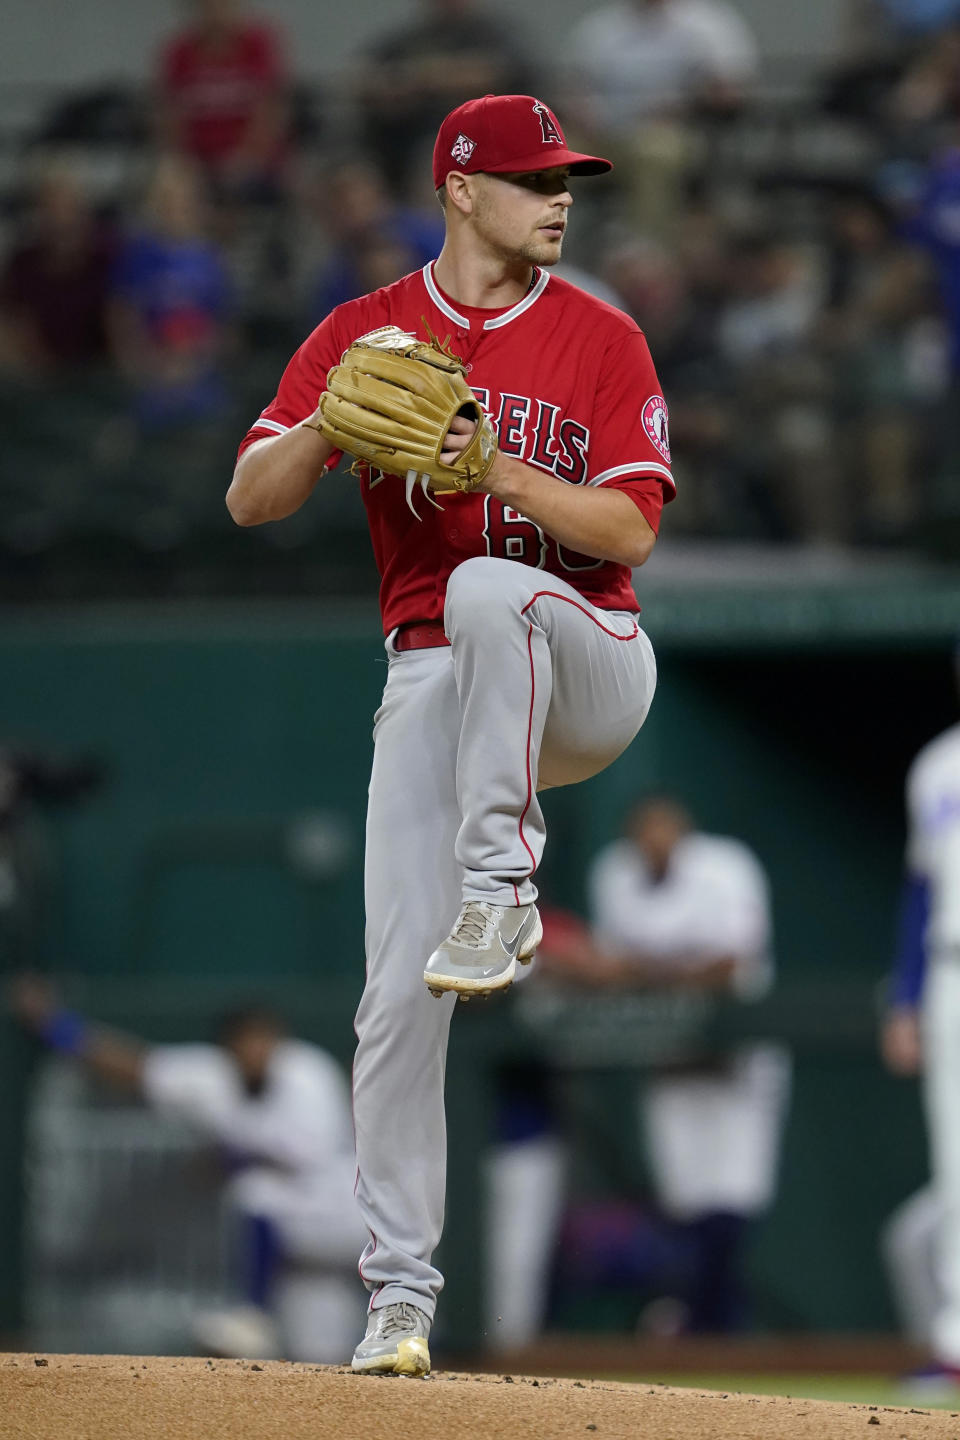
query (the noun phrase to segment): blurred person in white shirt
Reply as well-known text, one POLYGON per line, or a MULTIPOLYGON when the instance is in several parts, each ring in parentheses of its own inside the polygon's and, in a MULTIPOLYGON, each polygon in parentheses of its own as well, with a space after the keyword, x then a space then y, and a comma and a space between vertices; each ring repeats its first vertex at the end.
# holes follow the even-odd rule
POLYGON ((575 59, 569 82, 585 137, 607 146, 624 187, 631 226, 670 239, 682 212, 688 178, 707 163, 703 137, 692 123, 696 119, 719 122, 740 111, 756 73, 758 56, 755 38, 741 14, 728 0, 616 0, 590 10, 571 32, 566 49, 575 59))
POLYGON ((652 116, 679 115, 698 109, 723 112, 739 107, 757 66, 757 44, 742 14, 726 0, 617 0, 589 11, 574 29, 572 51, 577 57, 578 72, 586 83, 593 123, 607 135, 625 135, 652 116))
MULTIPOLYGON (((698 832, 685 808, 670 795, 646 797, 630 812, 624 836, 598 852, 589 872, 589 895, 596 951, 575 978, 612 989, 675 989, 724 994, 746 1002, 765 994, 772 980, 770 895, 767 877, 757 857, 740 840, 698 832)), ((749 1320, 742 1273, 744 1247, 751 1223, 772 1205, 789 1090, 790 1060, 780 1045, 750 1040, 700 1062, 654 1069, 642 1084, 640 1118, 655 1191, 663 1214, 683 1230, 692 1256, 692 1278, 681 1308, 683 1329, 701 1332, 736 1331, 749 1320)))
POLYGON ((356 1173, 349 1085, 340 1064, 312 1043, 288 1036, 277 1014, 259 1005, 233 1011, 218 1022, 216 1043, 154 1044, 103 1027, 64 1007, 46 982, 28 974, 15 981, 10 992, 11 1010, 52 1051, 73 1057, 101 1081, 136 1094, 158 1114, 181 1122, 219 1150, 226 1174, 224 1200, 238 1235, 240 1303, 194 1316, 194 1341, 208 1353, 251 1358, 285 1358, 335 1364, 348 1358, 363 1304, 356 1278, 356 1257, 368 1237, 352 1194, 356 1173))

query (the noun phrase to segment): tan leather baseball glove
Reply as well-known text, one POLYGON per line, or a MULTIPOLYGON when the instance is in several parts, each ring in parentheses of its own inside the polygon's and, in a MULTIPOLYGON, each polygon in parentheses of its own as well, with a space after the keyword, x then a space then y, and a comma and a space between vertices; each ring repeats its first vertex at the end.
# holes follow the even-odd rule
POLYGON ((465 381, 465 363, 432 336, 429 344, 394 326, 386 326, 360 337, 344 352, 341 362, 328 373, 328 384, 315 415, 306 423, 319 431, 331 444, 375 468, 406 480, 408 504, 416 484, 428 493, 479 490, 498 453, 496 431, 465 381), (453 465, 441 464, 440 457, 451 422, 458 414, 476 422, 476 432, 453 465))

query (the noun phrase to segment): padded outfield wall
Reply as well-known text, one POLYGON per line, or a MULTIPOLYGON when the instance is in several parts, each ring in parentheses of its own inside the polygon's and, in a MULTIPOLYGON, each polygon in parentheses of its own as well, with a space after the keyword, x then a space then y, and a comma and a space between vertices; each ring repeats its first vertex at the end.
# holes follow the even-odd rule
MULTIPOLYGON (((361 856, 371 723, 385 672, 375 615, 302 604, 9 614, 0 621, 1 741, 102 758, 106 783, 85 802, 32 817, 29 835, 47 878, 33 958, 63 977, 70 998, 104 1018, 159 1038, 195 1038, 228 999, 272 990, 307 1032, 349 1060, 353 1039, 349 1023, 362 978, 361 856)), ((551 835, 543 880, 554 900, 582 907, 584 867, 593 851, 617 831, 629 799, 650 786, 677 790, 707 829, 739 835, 762 855, 774 886, 779 988, 750 1024, 794 1044, 795 1090, 780 1197, 755 1250, 754 1264, 762 1323, 770 1328, 875 1329, 892 1321, 875 1245, 882 1217, 923 1178, 924 1150, 916 1088, 886 1078, 874 1057, 875 991, 889 961, 902 847, 902 779, 912 753, 957 714, 948 657, 960 623, 960 590, 943 580, 903 586, 648 588, 643 619, 658 652, 661 686, 649 721, 629 753, 595 781, 544 797, 551 835)), ((478 1334, 476 1247, 465 1243, 476 1225, 475 1146, 468 1124, 453 1145, 448 1260, 451 1339, 469 1345, 478 1334)), ((33 1051, 4 1023, 0 1067, 6 1103, 0 1119, 0 1226, 7 1235, 19 1222, 20 1115, 33 1051)), ((487 1008, 481 1020, 459 1020, 449 1090, 477 1128, 487 1112, 486 1089, 475 1082, 511 1030, 487 1008)), ((623 1072, 575 1059, 616 1144, 616 1113, 603 1102, 623 1094, 623 1072)), ((0 1329, 16 1325, 22 1279, 8 1245, 0 1262, 0 1329)))

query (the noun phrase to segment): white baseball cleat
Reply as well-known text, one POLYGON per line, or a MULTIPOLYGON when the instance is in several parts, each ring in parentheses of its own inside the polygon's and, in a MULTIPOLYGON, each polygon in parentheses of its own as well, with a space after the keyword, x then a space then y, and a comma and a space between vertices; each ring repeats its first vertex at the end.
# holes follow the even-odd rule
POLYGON ((356 1349, 352 1361, 352 1368, 354 1372, 392 1374, 419 1377, 429 1374, 431 1366, 428 1342, 431 1321, 421 1310, 408 1302, 399 1302, 371 1311, 365 1336, 356 1349))
POLYGON ((514 980, 517 962, 525 965, 531 961, 542 938, 542 926, 535 904, 513 907, 472 900, 466 902, 450 935, 431 956, 424 972, 424 981, 433 995, 456 991, 463 998, 486 995, 508 987, 514 980))

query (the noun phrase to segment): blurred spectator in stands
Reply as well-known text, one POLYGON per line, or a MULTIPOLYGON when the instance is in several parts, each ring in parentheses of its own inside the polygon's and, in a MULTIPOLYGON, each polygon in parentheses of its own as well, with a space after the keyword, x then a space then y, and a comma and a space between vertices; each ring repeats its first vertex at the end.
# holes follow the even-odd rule
POLYGON ((421 150, 433 146, 440 123, 448 112, 469 98, 488 93, 525 93, 532 88, 530 69, 516 38, 516 22, 488 9, 482 0, 420 0, 421 17, 376 41, 366 53, 357 82, 358 105, 364 120, 366 147, 397 195, 406 197, 411 176, 416 174, 421 150))
POLYGON ((760 231, 742 236, 733 248, 730 264, 730 292, 719 318, 719 343, 723 359, 735 369, 762 363, 792 350, 810 335, 818 310, 819 297, 815 277, 800 250, 789 242, 760 231))
POLYGON ((97 217, 78 180, 62 165, 54 165, 43 172, 33 190, 29 207, 0 276, 0 367, 24 376, 51 377, 106 364, 108 356, 106 325, 107 294, 114 242, 111 232, 97 217))
POLYGON ((202 167, 217 194, 257 200, 273 198, 281 187, 283 167, 287 158, 290 121, 289 84, 279 38, 272 24, 240 14, 236 0, 193 0, 195 22, 175 35, 164 48, 158 66, 158 125, 161 146, 191 159, 202 167))
POLYGON ((846 0, 840 28, 841 66, 876 63, 875 79, 882 81, 898 76, 915 57, 928 38, 942 31, 960 18, 960 0, 846 0))
POLYGON ((242 1232, 239 1261, 245 1298, 233 1308, 194 1317, 195 1338, 206 1352, 255 1358, 281 1354, 293 1359, 338 1363, 346 1359, 363 1302, 356 1280, 356 1259, 368 1237, 353 1196, 355 1170, 349 1085, 340 1065, 319 1047, 288 1036, 278 1016, 260 1005, 238 1010, 220 1020, 216 1043, 155 1045, 106 1029, 64 1007, 50 985, 37 976, 22 975, 10 987, 10 1009, 51 1050, 74 1058, 98 1080, 141 1097, 154 1111, 185 1124, 218 1149, 225 1167, 227 1206, 242 1232))
POLYGON ((312 323, 319 323, 336 305, 394 281, 405 273, 422 267, 438 255, 443 242, 444 230, 442 215, 434 203, 429 213, 408 205, 397 204, 376 167, 366 160, 352 160, 335 165, 317 184, 313 206, 329 241, 329 250, 313 282, 311 304, 312 323))
POLYGON ((710 292, 697 293, 691 281, 682 251, 645 236, 639 236, 613 247, 604 257, 603 274, 623 300, 624 306, 641 327, 658 356, 658 374, 672 398, 689 386, 690 370, 717 363, 716 305, 710 292))
POLYGON ((160 161, 148 188, 141 219, 121 245, 113 272, 110 320, 112 342, 117 361, 136 392, 136 415, 143 425, 151 427, 213 419, 226 407, 227 395, 221 366, 230 344, 231 297, 227 274, 218 250, 208 237, 207 210, 198 173, 187 161, 168 158, 160 161))
POLYGON ((873 289, 878 279, 885 271, 892 250, 897 247, 892 225, 892 217, 884 200, 867 187, 849 187, 829 200, 825 218, 827 226, 826 242, 828 271, 823 324, 828 327, 837 322, 843 327, 845 315, 850 306, 856 307, 873 289))
POLYGON ((768 509, 767 523, 771 537, 835 547, 849 540, 849 505, 839 478, 839 458, 834 441, 830 374, 814 342, 822 298, 822 275, 812 251, 762 228, 736 238, 728 259, 727 292, 717 315, 718 354, 730 388, 737 422, 736 455, 743 474, 754 478, 754 491, 766 490, 768 509))
POLYGON ((757 45, 741 13, 727 0, 618 0, 591 10, 572 30, 566 49, 571 58, 571 85, 581 90, 580 120, 590 140, 619 165, 621 183, 626 184, 632 222, 639 227, 670 234, 689 176, 704 162, 702 140, 687 123, 693 116, 728 117, 741 108, 757 65, 757 45))
POLYGON ((926 51, 927 37, 949 25, 960 16, 960 0, 847 0, 835 62, 830 64, 823 78, 822 103, 827 112, 887 125, 891 118, 891 102, 904 76, 926 51))
POLYGON ((829 377, 814 343, 822 296, 821 278, 812 254, 761 229, 731 236, 720 221, 695 204, 680 214, 675 243, 670 244, 645 236, 618 243, 607 254, 603 271, 624 296, 629 309, 657 349, 658 369, 671 404, 671 438, 684 483, 679 524, 696 533, 764 539, 836 542, 846 537, 848 522, 833 439, 829 377))
POLYGON ((873 0, 873 9, 885 13, 900 34, 925 33, 939 29, 960 16, 960 0, 873 0))
MULTIPOLYGON (((326 242, 326 252, 307 284, 312 322, 317 323, 339 304, 385 285, 436 258, 444 240, 443 218, 431 189, 427 207, 397 201, 376 166, 361 157, 337 161, 318 175, 308 193, 303 249, 309 251, 318 231, 326 242)), ((563 263, 554 272, 612 304, 621 303, 609 285, 586 270, 563 263)))
POLYGON ((926 171, 915 208, 904 220, 902 230, 906 239, 919 246, 929 258, 936 280, 940 311, 947 332, 948 378, 931 424, 933 454, 930 463, 932 478, 927 528, 936 547, 954 557, 960 547, 960 367, 960 139, 955 139, 953 144, 935 154, 926 171))
POLYGON ((416 252, 397 237, 385 235, 367 237, 358 247, 356 255, 357 274, 360 278, 361 289, 356 293, 363 294, 384 287, 421 266, 416 252))
POLYGON ((915 207, 905 218, 901 227, 904 238, 926 251, 934 267, 943 313, 950 335, 950 369, 954 377, 960 376, 960 140, 952 146, 941 150, 931 160, 923 178, 915 207))
POLYGON ((617 309, 628 311, 628 307, 624 298, 609 281, 585 266, 564 261, 551 268, 551 273, 561 278, 617 309))
POLYGON ((589 111, 594 127, 611 137, 626 136, 651 115, 682 115, 697 111, 723 113, 740 108, 757 63, 756 43, 741 13, 725 0, 620 0, 593 9, 575 26, 568 52, 576 57, 577 71, 586 80, 589 111))
POLYGON ((941 400, 947 380, 946 330, 937 312, 928 266, 920 253, 904 244, 884 203, 867 190, 839 196, 832 209, 828 239, 829 267, 826 307, 817 324, 835 378, 834 395, 841 460, 851 478, 855 509, 855 538, 866 543, 901 543, 913 534, 929 489, 929 437, 937 405, 941 400))
POLYGON ((909 64, 890 97, 890 110, 892 118, 907 127, 920 127, 921 135, 926 133, 924 128, 944 121, 955 121, 960 115, 960 24, 955 23, 929 38, 909 64))
POLYGON ((744 489, 745 472, 739 458, 741 439, 728 368, 719 354, 718 319, 724 295, 724 241, 717 226, 711 224, 709 237, 700 231, 688 235, 689 243, 670 246, 644 235, 613 245, 604 258, 602 273, 623 297, 624 305, 643 330, 658 358, 658 373, 670 403, 672 460, 684 480, 680 528, 719 536, 730 535, 732 525, 738 534, 766 534, 766 500, 761 509, 744 489))
MULTIPOLYGON (((590 870, 589 885, 595 945, 585 950, 571 946, 550 956, 544 973, 612 990, 653 989, 724 995, 746 1002, 763 994, 771 982, 771 923, 768 881, 756 856, 737 840, 698 832, 685 808, 672 796, 651 796, 632 809, 623 838, 599 852, 590 870)), ((695 1332, 740 1329, 749 1318, 743 1271, 745 1241, 751 1224, 772 1204, 789 1086, 789 1059, 780 1046, 751 1041, 685 1066, 666 1067, 645 1083, 641 1103, 647 1150, 661 1207, 679 1227, 694 1258, 689 1290, 684 1297, 687 1328, 695 1332)))

